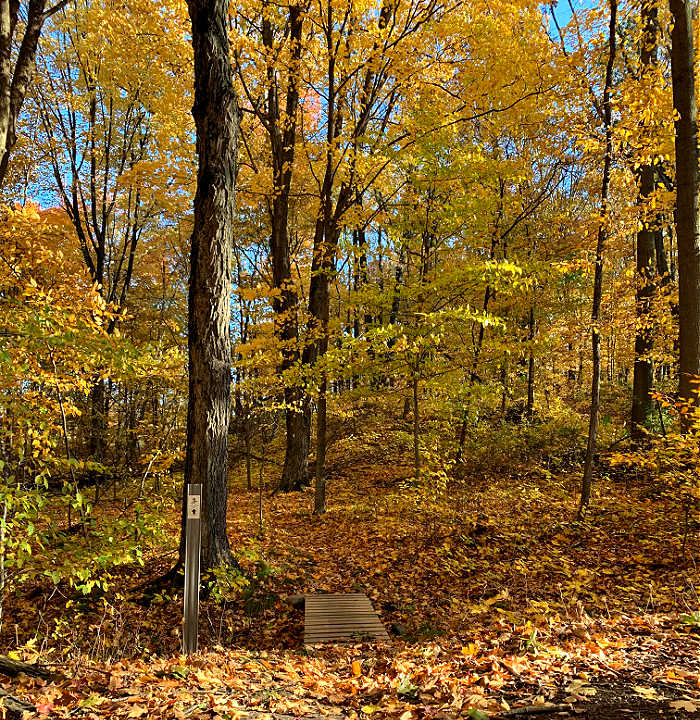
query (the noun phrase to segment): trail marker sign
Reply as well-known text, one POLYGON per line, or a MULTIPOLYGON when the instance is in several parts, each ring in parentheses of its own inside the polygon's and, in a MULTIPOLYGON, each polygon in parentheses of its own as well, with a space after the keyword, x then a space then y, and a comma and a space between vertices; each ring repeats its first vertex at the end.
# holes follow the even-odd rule
POLYGON ((201 504, 202 484, 189 484, 187 485, 185 560, 184 603, 183 654, 197 653, 198 645, 198 626, 200 571, 201 539, 201 504))

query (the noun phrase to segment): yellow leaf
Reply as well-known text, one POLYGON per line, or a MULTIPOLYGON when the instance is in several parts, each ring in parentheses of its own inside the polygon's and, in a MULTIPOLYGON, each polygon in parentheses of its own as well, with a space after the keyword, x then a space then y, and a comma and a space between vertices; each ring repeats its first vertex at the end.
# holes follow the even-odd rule
POLYGON ((685 700, 678 700, 678 701, 669 702, 669 706, 673 709, 678 711, 682 710, 689 713, 697 711, 697 706, 693 703, 689 701, 685 700))

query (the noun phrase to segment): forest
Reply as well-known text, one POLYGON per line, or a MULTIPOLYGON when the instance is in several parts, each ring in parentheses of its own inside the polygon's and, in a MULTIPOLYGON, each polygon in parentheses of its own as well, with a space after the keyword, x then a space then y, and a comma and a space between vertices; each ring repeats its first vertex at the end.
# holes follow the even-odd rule
POLYGON ((693 0, 12 0, 0 0, 0 718, 276 720, 495 720, 501 718, 700 718, 700 195, 695 51, 700 24, 693 0))

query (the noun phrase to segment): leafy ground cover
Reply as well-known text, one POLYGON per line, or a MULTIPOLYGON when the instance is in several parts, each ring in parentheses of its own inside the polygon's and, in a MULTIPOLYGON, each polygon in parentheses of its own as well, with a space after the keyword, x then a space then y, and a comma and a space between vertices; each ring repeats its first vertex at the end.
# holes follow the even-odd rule
POLYGON ((240 712, 356 717, 438 718, 518 716, 521 712, 547 717, 700 717, 700 630, 696 529, 685 527, 683 512, 654 495, 652 486, 630 487, 615 477, 600 480, 594 511, 585 523, 575 522, 573 491, 579 475, 541 470, 414 486, 409 467, 382 462, 369 444, 353 454, 339 444, 332 459, 328 514, 322 518, 311 517, 309 496, 263 496, 263 534, 259 532, 259 496, 240 490, 232 492, 229 533, 245 573, 220 576, 203 603, 201 621, 203 654, 186 659, 179 655, 181 596, 144 592, 144 582, 168 569, 173 554, 148 557, 145 572, 126 567, 109 592, 80 597, 61 587, 37 588, 9 602, 2 642, 20 659, 48 663, 65 677, 51 682, 22 677, 2 684, 6 690, 34 704, 39 715, 55 717, 192 717, 233 718, 240 712), (349 592, 366 591, 393 637, 391 646, 356 645, 305 649, 302 644, 303 612, 287 602, 290 595, 311 592, 349 592))

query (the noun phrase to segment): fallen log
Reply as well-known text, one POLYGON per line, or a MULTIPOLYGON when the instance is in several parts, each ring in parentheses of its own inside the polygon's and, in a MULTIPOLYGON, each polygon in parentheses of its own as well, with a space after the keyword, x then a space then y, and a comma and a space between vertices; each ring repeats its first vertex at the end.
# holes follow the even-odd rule
POLYGON ((50 680, 55 678, 59 675, 40 665, 24 663, 25 662, 16 661, 6 656, 0 655, 0 673, 4 674, 10 677, 15 677, 22 673, 28 676, 50 680))
POLYGON ((0 698, 4 707, 4 717, 8 720, 22 720, 24 713, 35 713, 36 709, 34 706, 13 696, 6 691, 0 688, 0 698))
POLYGON ((497 717, 507 718, 516 717, 522 717, 532 715, 546 714, 571 711, 573 705, 569 704, 545 704, 541 705, 534 705, 518 707, 507 711, 501 712, 497 717))
POLYGON ((293 608, 303 610, 305 607, 305 595, 291 595, 284 598, 287 603, 293 606, 293 608))

